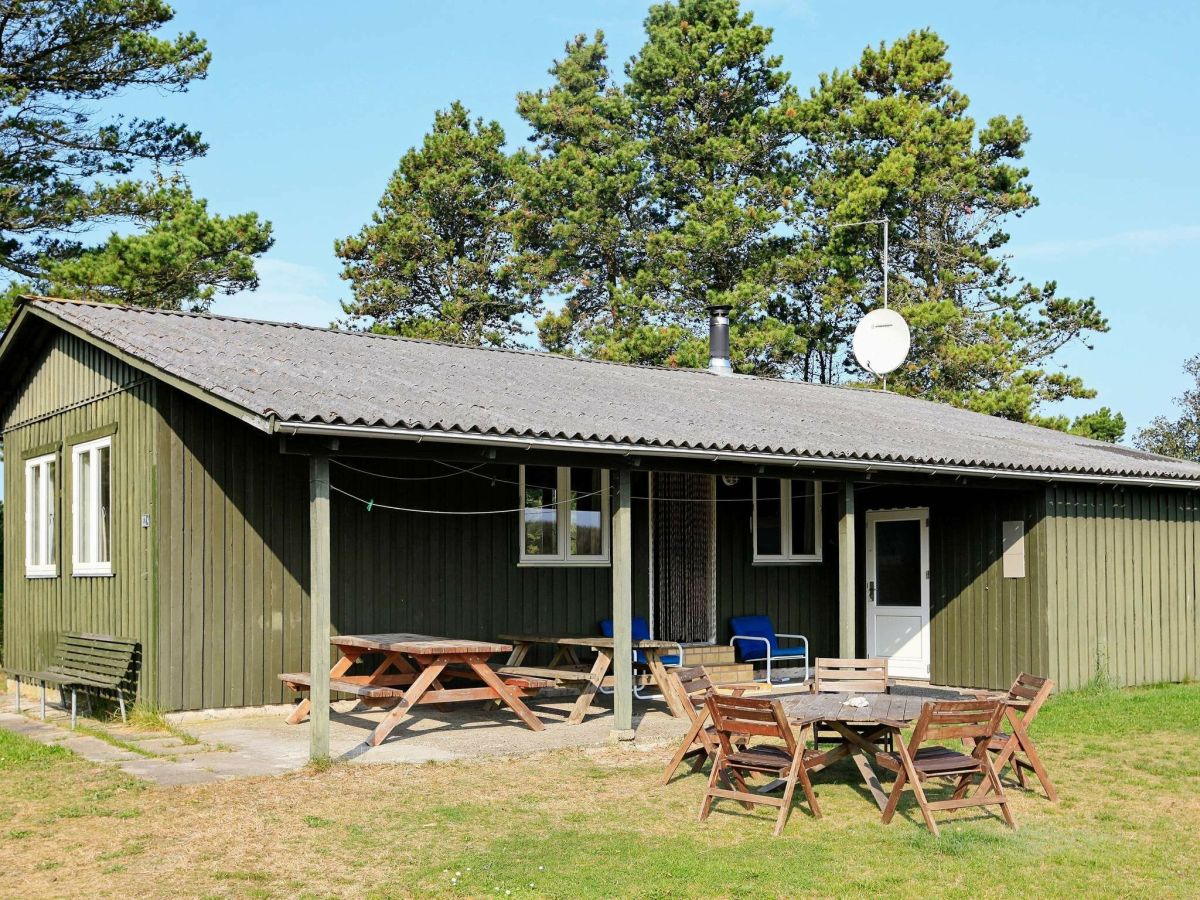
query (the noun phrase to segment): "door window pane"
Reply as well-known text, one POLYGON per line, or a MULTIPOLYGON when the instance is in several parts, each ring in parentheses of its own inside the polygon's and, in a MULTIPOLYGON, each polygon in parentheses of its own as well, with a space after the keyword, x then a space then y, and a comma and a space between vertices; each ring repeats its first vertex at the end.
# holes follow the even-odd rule
POLYGON ((917 519, 896 521, 879 521, 875 523, 876 589, 876 601, 878 605, 921 607, 922 593, 921 548, 920 544, 921 524, 917 519))
POLYGON ((558 530, 557 503, 557 471, 556 467, 528 466, 525 471, 524 499, 524 550, 526 555, 556 555, 558 551, 557 534, 558 530))
POLYGON ((816 554, 816 503, 815 482, 792 480, 790 484, 791 488, 791 553, 797 557, 816 554))
POLYGON ((573 468, 569 470, 570 488, 570 554, 574 556, 599 556, 603 554, 602 531, 603 498, 602 493, 602 470, 573 468))
POLYGON ((759 556, 778 556, 782 554, 783 543, 782 534, 782 484, 780 479, 761 478, 756 480, 756 551, 759 556))

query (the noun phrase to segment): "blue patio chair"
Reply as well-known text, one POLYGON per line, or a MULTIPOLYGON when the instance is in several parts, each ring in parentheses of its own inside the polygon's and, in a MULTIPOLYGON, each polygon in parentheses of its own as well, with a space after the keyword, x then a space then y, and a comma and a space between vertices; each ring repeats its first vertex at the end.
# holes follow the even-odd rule
POLYGON ((735 648, 739 661, 746 663, 766 662, 766 681, 770 684, 773 664, 780 661, 792 662, 803 659, 804 681, 809 678, 809 654, 807 637, 796 634, 777 634, 768 615, 748 615, 730 618, 730 625, 733 635, 729 644, 735 648), (782 637, 801 641, 801 647, 780 647, 778 639, 782 637))
MULTIPOLYGON (((634 641, 651 639, 649 625, 644 617, 633 616, 631 622, 631 638, 634 641)), ((665 655, 660 658, 665 667, 680 667, 682 663, 683 651, 681 646, 677 644, 679 652, 674 655, 665 655)), ((602 635, 609 638, 614 637, 613 619, 607 618, 600 621, 599 626, 602 635)), ((644 650, 634 649, 633 654, 634 664, 647 665, 647 660, 644 650)), ((643 695, 643 688, 635 684, 634 694, 639 700, 656 699, 661 695, 643 695)), ((600 688, 602 693, 611 694, 613 691, 600 688)))

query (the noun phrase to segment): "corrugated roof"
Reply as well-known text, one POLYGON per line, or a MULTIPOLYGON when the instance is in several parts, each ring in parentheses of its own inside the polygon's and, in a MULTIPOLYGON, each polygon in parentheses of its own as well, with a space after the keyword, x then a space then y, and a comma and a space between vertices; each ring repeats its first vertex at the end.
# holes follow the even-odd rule
POLYGON ((285 422, 339 424, 603 442, 623 445, 712 450, 809 457, 813 459, 969 467, 1030 473, 1200 480, 1199 465, 895 394, 760 378, 719 376, 700 371, 653 368, 573 359, 530 351, 493 350, 226 317, 40 299, 29 304, 149 364, 250 412, 285 422))

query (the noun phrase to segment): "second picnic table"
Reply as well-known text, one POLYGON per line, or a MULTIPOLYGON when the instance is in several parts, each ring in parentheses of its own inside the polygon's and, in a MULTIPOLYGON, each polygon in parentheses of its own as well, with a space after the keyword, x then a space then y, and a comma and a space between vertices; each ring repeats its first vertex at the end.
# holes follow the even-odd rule
MULTIPOLYGON (((609 688, 616 682, 611 672, 616 638, 587 635, 546 635, 502 634, 499 638, 514 645, 507 664, 497 669, 498 674, 513 677, 520 676, 551 679, 564 686, 580 688, 580 694, 567 721, 571 725, 582 723, 597 691, 602 687, 609 688), (530 651, 537 645, 548 645, 557 648, 548 666, 536 667, 523 665, 530 651), (580 648, 596 651, 596 659, 590 667, 580 661, 577 652, 580 648)), ((667 675, 663 657, 680 651, 677 642, 648 639, 631 641, 631 648, 644 654, 649 675, 635 675, 636 682, 657 684, 672 714, 678 718, 690 719, 690 715, 667 675)))
MULTIPOLYGON (((554 684, 551 680, 497 674, 488 664, 489 657, 513 650, 509 644, 405 633, 361 634, 331 637, 331 644, 343 654, 330 670, 330 692, 351 694, 367 706, 391 706, 390 710, 374 731, 369 741, 372 746, 380 744, 412 709, 419 704, 442 704, 458 702, 497 700, 508 706, 531 730, 544 731, 544 725, 520 699, 554 684), (383 660, 369 674, 349 675, 348 670, 363 656, 370 653, 383 654, 383 660), (477 682, 473 687, 445 687, 444 682, 454 679, 477 682)), ((278 678, 294 690, 307 692, 311 686, 311 673, 283 673, 278 678)), ((306 697, 287 719, 290 724, 299 723, 307 716, 311 701, 306 697)))

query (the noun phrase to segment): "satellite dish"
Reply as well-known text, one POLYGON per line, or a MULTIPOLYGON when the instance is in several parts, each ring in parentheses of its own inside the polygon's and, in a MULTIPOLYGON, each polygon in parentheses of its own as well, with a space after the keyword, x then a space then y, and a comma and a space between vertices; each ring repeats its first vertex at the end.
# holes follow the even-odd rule
POLYGON ((852 343, 853 352, 859 366, 877 376, 883 376, 899 367, 905 359, 911 346, 910 332, 906 322, 897 311, 887 308, 873 310, 861 319, 855 331, 852 343))

